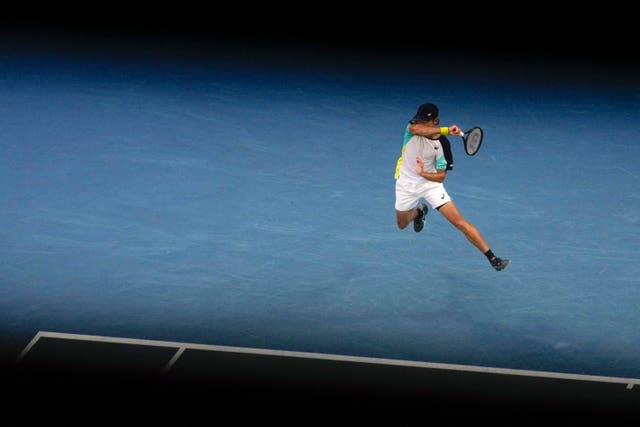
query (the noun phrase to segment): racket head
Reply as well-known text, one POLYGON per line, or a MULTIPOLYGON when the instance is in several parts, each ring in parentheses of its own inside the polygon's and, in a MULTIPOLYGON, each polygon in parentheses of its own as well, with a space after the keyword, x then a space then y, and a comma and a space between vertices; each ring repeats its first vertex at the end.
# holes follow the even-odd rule
POLYGON ((476 154, 479 150, 482 143, 483 137, 483 131, 479 126, 475 126, 464 133, 463 139, 466 155, 472 156, 476 154))

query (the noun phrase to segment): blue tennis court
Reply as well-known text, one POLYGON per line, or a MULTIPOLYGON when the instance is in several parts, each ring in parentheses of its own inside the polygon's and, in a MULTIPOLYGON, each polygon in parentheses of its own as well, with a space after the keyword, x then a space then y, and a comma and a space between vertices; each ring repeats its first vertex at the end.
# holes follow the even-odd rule
POLYGON ((0 325, 5 341, 17 344, 17 352, 40 330, 95 335, 569 373, 640 378, 640 195, 640 145, 634 130, 640 122, 639 88, 617 75, 602 75, 597 80, 547 71, 467 73, 454 66, 418 72, 326 62, 308 68, 278 61, 194 61, 49 55, 8 50, 0 60, 0 260, 0 325), (455 166, 446 179, 447 188, 464 216, 481 230, 496 254, 512 259, 508 270, 495 272, 481 253, 436 212, 430 211, 423 233, 396 229, 394 207, 394 171, 406 122, 426 100, 439 105, 443 123, 483 127, 485 134, 481 152, 469 158, 459 139, 452 138, 455 166))

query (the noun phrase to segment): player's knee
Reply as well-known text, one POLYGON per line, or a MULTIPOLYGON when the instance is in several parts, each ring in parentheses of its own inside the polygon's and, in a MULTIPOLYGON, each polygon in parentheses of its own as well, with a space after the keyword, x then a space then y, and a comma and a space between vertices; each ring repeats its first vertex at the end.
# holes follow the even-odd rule
POLYGON ((466 221, 463 221, 458 227, 462 233, 471 238, 478 233, 478 231, 476 227, 472 224, 466 221))
POLYGON ((468 222, 461 218, 461 219, 456 220, 453 224, 457 229, 464 233, 466 233, 470 230, 471 226, 468 222))

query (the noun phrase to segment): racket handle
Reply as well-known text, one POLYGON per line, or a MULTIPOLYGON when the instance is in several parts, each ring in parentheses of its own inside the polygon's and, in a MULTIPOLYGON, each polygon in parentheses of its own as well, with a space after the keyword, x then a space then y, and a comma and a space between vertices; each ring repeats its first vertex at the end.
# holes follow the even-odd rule
POLYGON ((460 131, 460 135, 458 136, 463 137, 464 137, 464 133, 461 129, 460 131))

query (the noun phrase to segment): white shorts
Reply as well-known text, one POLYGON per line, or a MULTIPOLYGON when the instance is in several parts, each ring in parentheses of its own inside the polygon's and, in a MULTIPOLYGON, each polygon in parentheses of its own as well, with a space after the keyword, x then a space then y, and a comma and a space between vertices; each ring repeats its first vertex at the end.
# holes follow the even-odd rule
POLYGON ((442 183, 428 183, 431 185, 418 186, 411 184, 405 184, 400 180, 396 180, 396 196, 395 209, 399 211, 408 211, 416 207, 421 199, 425 199, 434 210, 452 200, 442 183))

